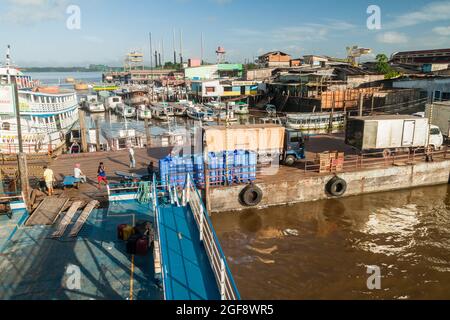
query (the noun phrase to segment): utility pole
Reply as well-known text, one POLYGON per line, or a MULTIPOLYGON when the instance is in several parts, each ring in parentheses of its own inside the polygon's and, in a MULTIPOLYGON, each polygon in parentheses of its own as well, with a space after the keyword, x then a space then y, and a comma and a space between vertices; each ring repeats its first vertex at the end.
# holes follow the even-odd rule
POLYGON ((86 127, 85 118, 85 112, 81 109, 79 109, 79 120, 80 128, 81 144, 81 148, 83 153, 87 153, 88 152, 87 141, 86 127))
MULTIPOLYGON (((152 71, 153 69, 153 56, 152 39, 152 34, 153 33, 149 32, 149 37, 150 53, 150 70, 152 71)), ((151 72, 151 77, 153 77, 153 73, 151 72)))
POLYGON ((100 152, 100 131, 99 120, 97 119, 95 120, 96 134, 96 148, 97 152, 100 152))
POLYGON ((175 33, 175 29, 173 29, 173 49, 174 61, 174 65, 178 64, 177 63, 176 45, 175 33))
POLYGON ((360 93, 359 109, 359 116, 362 117, 363 115, 363 111, 364 97, 362 93, 360 93))
POLYGON ((145 131, 147 144, 147 148, 150 148, 151 146, 151 135, 149 126, 149 122, 147 118, 145 118, 144 121, 145 131))
POLYGON ((182 67, 184 61, 183 60, 183 47, 182 43, 183 39, 182 37, 183 37, 182 31, 180 28, 180 63, 182 67))
POLYGON ((372 94, 371 105, 371 113, 373 116, 374 110, 375 98, 375 94, 372 94))
MULTIPOLYGON (((11 76, 14 99, 13 98, 14 104, 16 117, 17 127, 17 132, 19 148, 18 161, 18 169, 20 182, 22 191, 22 195, 27 208, 30 213, 31 211, 30 190, 30 186, 28 176, 28 172, 27 157, 23 150, 22 130, 21 126, 20 109, 20 103, 19 99, 17 81, 17 77, 16 76, 12 77, 11 76)), ((10 77, 9 74, 9 68, 8 71, 8 77, 10 77)))
POLYGON ((204 52, 203 39, 203 32, 201 32, 201 62, 200 60, 201 64, 202 65, 203 65, 203 61, 204 57, 203 56, 204 52))

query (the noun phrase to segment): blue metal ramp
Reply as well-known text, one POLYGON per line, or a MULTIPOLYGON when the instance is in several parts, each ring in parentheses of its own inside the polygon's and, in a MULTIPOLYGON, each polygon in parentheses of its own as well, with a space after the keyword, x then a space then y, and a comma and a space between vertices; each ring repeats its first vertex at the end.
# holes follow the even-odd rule
POLYGON ((160 208, 159 215, 159 227, 161 240, 162 260, 165 270, 164 280, 165 284, 165 294, 167 300, 220 300, 220 293, 204 247, 200 240, 200 235, 192 214, 187 207, 179 207, 173 205, 160 208))
POLYGON ((174 186, 168 185, 161 186, 165 195, 162 199, 163 205, 159 205, 159 200, 156 179, 154 179, 152 196, 157 228, 157 249, 154 256, 159 256, 161 263, 161 276, 166 300, 239 300, 240 296, 234 281, 210 219, 204 206, 200 195, 191 177, 187 176, 185 187, 182 191, 182 199, 179 198, 179 191, 174 186))

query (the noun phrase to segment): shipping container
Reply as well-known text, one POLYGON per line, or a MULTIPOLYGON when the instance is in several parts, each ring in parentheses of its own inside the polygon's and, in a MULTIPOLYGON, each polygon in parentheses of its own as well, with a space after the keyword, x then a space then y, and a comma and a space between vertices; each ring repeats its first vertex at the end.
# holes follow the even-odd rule
POLYGON ((437 148, 441 148, 443 140, 439 130, 438 133, 432 125, 431 127, 427 118, 421 118, 413 116, 395 115, 385 115, 381 116, 361 117, 352 117, 347 120, 346 133, 346 144, 347 144, 359 150, 380 150, 424 147, 430 144, 437 148))
POLYGON ((426 117, 430 118, 432 124, 438 126, 445 137, 450 137, 450 101, 445 102, 437 102, 433 104, 428 104, 426 110, 426 117))

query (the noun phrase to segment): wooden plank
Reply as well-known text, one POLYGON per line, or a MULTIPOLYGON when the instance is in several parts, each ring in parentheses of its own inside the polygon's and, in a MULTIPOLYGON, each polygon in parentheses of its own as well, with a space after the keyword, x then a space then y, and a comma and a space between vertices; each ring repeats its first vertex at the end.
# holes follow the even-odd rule
POLYGON ((79 208, 81 207, 82 203, 81 201, 77 201, 72 204, 72 205, 68 211, 64 216, 57 227, 57 230, 52 234, 52 238, 59 238, 63 236, 67 228, 68 227, 79 208))
POLYGON ((91 213, 99 204, 98 200, 94 200, 89 203, 85 208, 73 227, 70 233, 70 237, 74 237, 78 236, 79 232, 80 232, 91 213))
POLYGON ((64 207, 69 200, 68 198, 46 197, 41 203, 32 215, 27 221, 25 225, 27 226, 44 225, 53 225, 61 213, 64 207))

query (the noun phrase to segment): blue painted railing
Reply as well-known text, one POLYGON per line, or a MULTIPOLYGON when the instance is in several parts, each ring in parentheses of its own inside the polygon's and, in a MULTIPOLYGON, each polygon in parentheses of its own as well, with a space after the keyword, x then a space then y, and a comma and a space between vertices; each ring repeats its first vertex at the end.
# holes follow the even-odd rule
POLYGON ((222 249, 207 211, 203 203, 202 198, 191 176, 188 174, 185 188, 183 192, 183 204, 190 207, 200 232, 200 239, 203 243, 213 272, 217 283, 222 300, 240 300, 240 295, 226 260, 226 257, 222 249))

